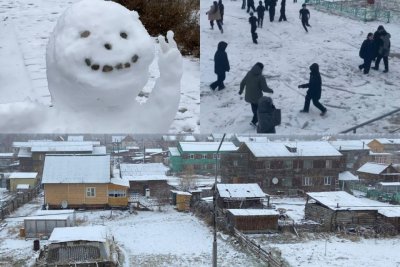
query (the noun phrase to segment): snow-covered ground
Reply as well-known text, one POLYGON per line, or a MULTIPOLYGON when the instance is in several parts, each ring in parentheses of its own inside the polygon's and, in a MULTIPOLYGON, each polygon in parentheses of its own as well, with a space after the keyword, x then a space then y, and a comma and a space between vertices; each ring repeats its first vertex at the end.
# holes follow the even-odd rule
MULTIPOLYGON (((81 225, 105 225, 114 237, 123 255, 123 266, 212 266, 212 252, 213 234, 212 229, 190 213, 181 213, 168 206, 161 211, 143 211, 136 214, 131 214, 127 211, 93 211, 79 212, 76 217, 81 225)), ((2 223, 8 224, 0 232, 0 266, 30 266, 37 255, 33 250, 33 241, 19 237, 19 229, 23 227, 23 218, 36 212, 44 201, 42 196, 21 207, 2 223)), ((242 251, 242 247, 238 246, 232 237, 218 234, 218 266, 262 266, 264 265, 252 256, 242 251)), ((41 245, 47 244, 47 241, 41 241, 41 245)))
MULTIPOLYGON (((1 82, 0 89, 0 104, 24 100, 28 97, 46 105, 50 105, 50 96, 47 83, 46 72, 46 61, 45 56, 48 39, 59 17, 65 9, 79 0, 64 1, 58 0, 48 1, 44 0, 32 1, 27 0, 15 1, 0 0, 0 33, 1 37, 0 42, 0 76, 1 82)), ((183 64, 184 72, 181 82, 181 97, 177 114, 169 131, 175 133, 194 132, 199 132, 199 118, 200 108, 199 85, 200 74, 199 60, 185 56, 183 64)), ((139 96, 146 96, 151 90, 154 85, 154 79, 159 76, 157 64, 153 63, 150 68, 150 80, 139 96)), ((15 132, 15 129, 1 129, 2 132, 15 132)), ((84 126, 81 131, 85 131, 84 126)))
MULTIPOLYGON (((206 14, 212 1, 201 0, 201 129, 202 133, 211 132, 255 133, 255 129, 249 125, 252 115, 250 105, 238 94, 240 82, 249 69, 258 61, 264 64, 264 74, 270 87, 274 90, 273 94, 265 94, 272 97, 276 107, 282 109, 282 124, 276 129, 278 133, 292 134, 305 133, 337 133, 400 107, 400 91, 398 85, 400 81, 400 26, 394 23, 370 22, 366 23, 317 11, 310 6, 311 16, 309 34, 305 32, 299 19, 299 10, 303 2, 294 3, 290 1, 286 1, 286 10, 287 22, 278 22, 280 5, 279 0, 276 10, 275 22, 270 23, 267 12, 264 21, 264 28, 257 28, 259 45, 252 44, 248 14, 240 8, 242 1, 225 1, 224 30, 222 35, 216 27, 211 31, 206 14), (380 71, 371 70, 366 76, 357 68, 362 62, 358 55, 361 44, 369 32, 374 32, 381 23, 391 35, 391 55, 389 59, 390 73, 382 73, 383 65, 381 61, 380 71), (306 89, 297 89, 298 84, 307 83, 309 78, 309 66, 315 62, 319 64, 322 77, 323 87, 321 102, 329 109, 327 115, 321 119, 320 112, 311 103, 310 114, 300 114, 299 110, 303 107, 306 89), (228 42, 227 52, 231 68, 226 77, 226 89, 216 92, 210 91, 209 84, 215 80, 213 57, 219 41, 228 42)), ((398 114, 358 130, 357 133, 372 132, 387 132, 399 128, 400 117, 398 114)))

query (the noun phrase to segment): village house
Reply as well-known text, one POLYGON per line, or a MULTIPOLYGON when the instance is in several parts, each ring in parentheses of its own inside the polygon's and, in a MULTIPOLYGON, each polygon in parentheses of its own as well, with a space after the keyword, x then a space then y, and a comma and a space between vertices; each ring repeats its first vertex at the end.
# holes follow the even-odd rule
MULTIPOLYGON (((170 167, 172 172, 179 173, 187 171, 191 171, 197 174, 204 174, 215 173, 215 168, 216 160, 219 161, 217 158, 217 150, 219 146, 220 142, 179 142, 177 147, 169 147, 170 167)), ((220 155, 230 152, 236 151, 237 147, 231 142, 224 142, 221 147, 219 151, 220 155)))
POLYGON ((217 204, 218 208, 225 209, 238 209, 255 208, 262 209, 264 206, 264 201, 267 201, 266 205, 269 206, 269 195, 268 195, 262 191, 258 184, 252 183, 254 184, 217 184, 217 204))
POLYGON ((54 209, 61 208, 95 208, 118 207, 127 207, 128 203, 128 197, 127 193, 129 186, 129 181, 119 178, 111 178, 110 155, 47 155, 45 161, 42 182, 44 189, 44 204, 54 209))
POLYGON ((255 143, 261 142, 261 143, 265 142, 269 142, 268 136, 262 135, 253 135, 255 134, 249 135, 245 135, 235 134, 231 139, 233 144, 238 147, 240 147, 243 143, 248 142, 257 142, 255 143))
POLYGON ((35 188, 39 180, 37 179, 38 173, 36 172, 13 172, 8 177, 10 185, 9 186, 9 190, 13 192, 17 191, 21 189, 25 190, 35 188))
POLYGON ((400 181, 400 174, 392 165, 382 164, 371 162, 367 162, 358 169, 357 172, 362 183, 367 184, 375 185, 376 183, 383 182, 396 182, 400 181))
POLYGON ((16 158, 14 153, 0 153, 0 172, 10 172, 15 169, 16 166, 15 163, 16 158))
POLYGON ((171 178, 166 175, 169 168, 161 163, 149 163, 143 164, 120 164, 120 174, 122 179, 128 180, 130 185, 129 190, 130 194, 137 194, 145 196, 167 197, 169 196, 170 187, 168 184, 168 180, 171 178))
POLYGON ((223 183, 257 183, 265 192, 272 193, 287 193, 291 194, 299 190, 304 191, 330 191, 339 189, 339 184, 338 179, 339 173, 345 171, 345 163, 343 155, 327 142, 323 141, 319 142, 305 142, 246 142, 240 146, 237 152, 223 154, 221 158, 221 174, 223 183))
POLYGON ((392 152, 399 151, 400 149, 400 139, 381 138, 377 138, 377 139, 368 140, 364 140, 368 145, 371 149, 371 151, 377 153, 388 152, 392 152))
POLYGON ((312 220, 321 224, 324 230, 329 231, 335 231, 339 229, 344 229, 355 228, 358 226, 372 228, 382 222, 390 223, 392 227, 399 231, 400 206, 396 206, 364 198, 358 198, 343 191, 337 191, 335 192, 313 192, 307 193, 307 201, 305 207, 305 219, 312 220))
POLYGON ((99 141, 51 141, 31 140, 26 142, 14 142, 12 146, 18 150, 17 156, 20 163, 20 170, 26 172, 38 172, 38 177, 41 178, 43 171, 43 166, 46 155, 55 154, 92 154, 96 151, 95 147, 101 146, 99 141))
POLYGON ((357 169, 363 164, 369 160, 370 156, 370 149, 367 144, 363 141, 359 140, 338 140, 336 141, 329 141, 330 144, 343 155, 345 162, 346 170, 352 171, 357 169))

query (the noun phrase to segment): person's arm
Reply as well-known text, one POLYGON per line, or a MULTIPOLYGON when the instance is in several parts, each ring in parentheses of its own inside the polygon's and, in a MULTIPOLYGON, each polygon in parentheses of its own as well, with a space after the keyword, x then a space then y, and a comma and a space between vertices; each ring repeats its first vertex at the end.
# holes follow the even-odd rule
POLYGON ((266 82, 266 79, 263 77, 262 77, 260 82, 261 84, 260 83, 260 88, 261 88, 263 92, 272 93, 273 93, 273 90, 270 88, 268 86, 266 82))
POLYGON ((310 84, 308 83, 304 84, 302 84, 297 87, 299 88, 309 88, 310 84))
POLYGON ((243 78, 243 79, 240 84, 240 89, 239 94, 240 96, 243 92, 245 87, 247 75, 243 78))

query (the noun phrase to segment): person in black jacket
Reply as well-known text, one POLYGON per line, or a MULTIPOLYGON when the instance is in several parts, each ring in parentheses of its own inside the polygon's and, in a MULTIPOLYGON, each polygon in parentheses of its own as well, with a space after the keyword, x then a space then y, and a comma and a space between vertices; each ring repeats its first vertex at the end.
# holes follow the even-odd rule
POLYGON ((218 5, 221 17, 221 20, 220 21, 223 26, 224 9, 224 6, 222 2, 222 0, 219 0, 218 5))
POLYGON ((264 14, 266 9, 265 8, 262 4, 262 1, 259 1, 259 6, 257 7, 258 23, 258 27, 262 28, 263 24, 264 14))
POLYGON ((214 71, 216 75, 217 73, 217 81, 213 82, 210 86, 212 90, 215 90, 218 86, 218 90, 221 90, 225 88, 224 81, 226 77, 226 76, 225 72, 229 72, 230 71, 230 67, 229 62, 227 55, 226 50, 228 44, 226 42, 222 41, 218 43, 218 47, 216 52, 214 56, 214 71))
POLYGON ((264 0, 265 8, 267 12, 269 10, 270 0, 264 0))
POLYGON ((281 2, 281 6, 280 13, 279 22, 283 21, 281 20, 287 21, 285 12, 286 0, 282 0, 281 2))
POLYGON ((258 104, 257 114, 258 120, 257 129, 257 133, 276 133, 275 126, 277 126, 276 121, 274 117, 274 112, 276 109, 271 98, 266 96, 263 96, 259 99, 258 104))
POLYGON ((382 58, 384 63, 385 69, 383 72, 387 73, 389 71, 388 58, 390 51, 391 42, 390 41, 391 35, 387 32, 386 31, 382 25, 380 25, 377 31, 374 36, 374 40, 376 45, 376 57, 375 66, 371 69, 378 70, 379 68, 379 64, 382 58))
POLYGON ((306 95, 305 99, 304 108, 299 112, 308 113, 309 111, 310 101, 312 100, 315 107, 317 107, 321 112, 320 116, 324 116, 326 114, 327 110, 319 101, 320 97, 321 99, 322 83, 321 76, 319 70, 319 66, 317 63, 313 63, 310 67, 310 76, 309 83, 300 85, 299 84, 298 88, 309 88, 306 95))
POLYGON ((249 22, 251 26, 251 32, 253 43, 257 44, 258 34, 256 32, 257 27, 257 23, 258 19, 254 16, 253 12, 250 12, 249 22))
POLYGON ((307 33, 308 31, 308 30, 306 26, 311 27, 309 24, 310 14, 309 10, 306 8, 306 4, 303 4, 302 7, 299 12, 300 15, 299 16, 301 20, 303 26, 306 31, 307 33))
POLYGON ((254 4, 254 0, 247 0, 247 13, 249 13, 251 7, 252 8, 254 13, 256 10, 254 4))
POLYGON ((360 70, 364 69, 364 74, 368 74, 369 72, 372 60, 375 58, 375 45, 373 39, 373 35, 372 33, 368 33, 366 41, 365 39, 362 44, 359 52, 359 56, 364 60, 364 64, 359 65, 360 70))
POLYGON ((270 22, 273 22, 274 20, 275 13, 275 9, 277 1, 278 0, 270 0, 269 9, 268 8, 269 14, 270 22))

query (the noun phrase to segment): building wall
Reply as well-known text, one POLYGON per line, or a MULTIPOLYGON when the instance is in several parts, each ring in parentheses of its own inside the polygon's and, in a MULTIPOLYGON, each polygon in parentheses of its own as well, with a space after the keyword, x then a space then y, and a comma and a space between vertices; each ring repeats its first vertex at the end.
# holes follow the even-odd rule
POLYGON ((229 212, 228 213, 228 224, 229 224, 239 230, 245 232, 260 232, 268 230, 277 230, 278 228, 278 215, 262 216, 235 216, 229 212))
POLYGON ((30 186, 30 188, 34 188, 36 186, 37 180, 32 178, 27 178, 25 179, 10 179, 10 191, 16 191, 16 188, 18 184, 29 184, 30 186))
POLYGON ((164 180, 160 181, 130 181, 130 185, 129 192, 132 193, 139 193, 139 194, 144 196, 145 194, 145 190, 146 188, 150 189, 150 196, 154 196, 160 198, 168 197, 169 195, 170 186, 166 183, 168 182, 164 180))
POLYGON ((49 206, 59 208, 64 200, 68 202, 68 206, 72 208, 76 207, 80 207, 84 205, 96 207, 97 206, 104 206, 108 204, 108 184, 44 184, 45 198, 45 204, 48 204, 49 206), (96 188, 96 197, 86 197, 86 188, 91 187, 96 188))
POLYGON ((109 184, 108 187, 108 193, 110 192, 110 190, 114 190, 123 191, 125 194, 125 196, 117 197, 111 196, 108 194, 108 204, 110 207, 127 207, 128 205, 128 187, 124 187, 119 185, 111 184, 109 184))
POLYGON ((371 151, 376 153, 380 153, 384 152, 384 145, 380 143, 380 142, 376 140, 372 140, 371 142, 367 144, 368 146, 369 148, 370 146, 371 151))

